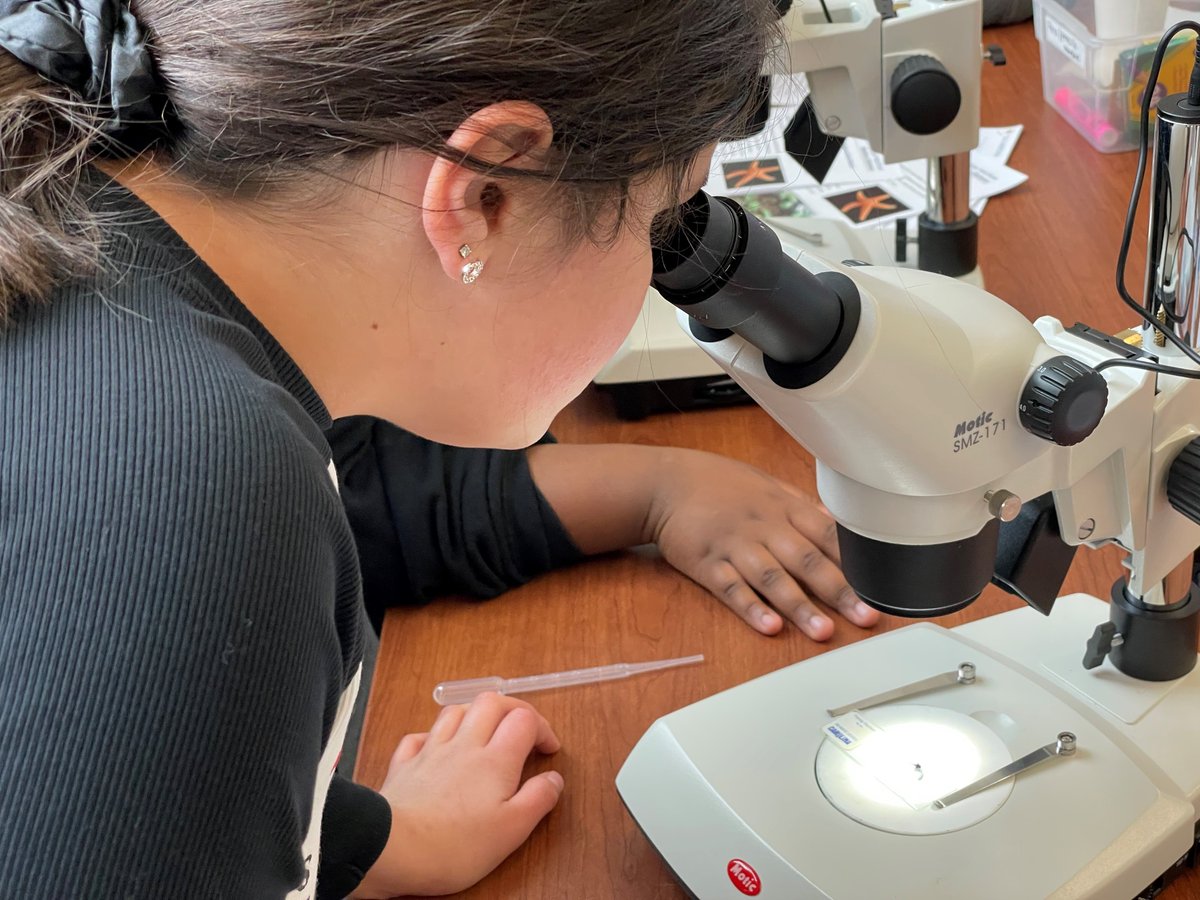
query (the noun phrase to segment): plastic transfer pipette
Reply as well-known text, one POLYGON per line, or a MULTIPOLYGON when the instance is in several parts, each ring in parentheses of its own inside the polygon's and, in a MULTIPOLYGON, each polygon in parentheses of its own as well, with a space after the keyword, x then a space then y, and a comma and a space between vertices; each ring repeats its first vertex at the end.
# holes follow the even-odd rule
POLYGON ((702 662, 705 657, 701 654, 679 658, 637 663, 621 663, 541 675, 507 678, 496 676, 445 682, 438 684, 433 693, 434 700, 441 706, 468 703, 479 694, 491 691, 508 695, 597 682, 621 679, 634 675, 702 662))

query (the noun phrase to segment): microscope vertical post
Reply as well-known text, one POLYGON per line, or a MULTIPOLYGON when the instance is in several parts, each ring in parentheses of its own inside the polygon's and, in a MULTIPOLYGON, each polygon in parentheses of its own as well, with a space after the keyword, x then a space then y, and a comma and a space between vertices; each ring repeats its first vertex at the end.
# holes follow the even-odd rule
POLYGON ((974 271, 978 264, 978 218, 970 207, 970 152, 963 152, 928 159, 927 208, 919 219, 919 268, 956 278, 974 271))
MULTIPOLYGON (((1154 143, 1145 300, 1146 309, 1162 323, 1161 329, 1172 331, 1194 347, 1200 347, 1200 273, 1193 238, 1200 230, 1200 107, 1188 102, 1187 93, 1168 96, 1158 103, 1154 143)), ((1189 554, 1160 583, 1146 588, 1141 596, 1133 596, 1124 577, 1113 586, 1109 621, 1099 647, 1107 646, 1113 666, 1134 677, 1163 682, 1184 676, 1197 664, 1197 643, 1200 636, 1200 588, 1196 583, 1194 554, 1189 554)), ((1154 341, 1157 354, 1171 356, 1177 352, 1160 334, 1154 341)), ((1182 488, 1168 488, 1172 506, 1177 502, 1172 494, 1182 488)), ((1176 463, 1188 467, 1183 453, 1176 463)))
POLYGON ((1160 103, 1155 131, 1146 286, 1146 303, 1150 312, 1193 347, 1200 349, 1200 269, 1197 265, 1195 238, 1200 232, 1200 200, 1197 196, 1200 171, 1200 108, 1190 107, 1184 94, 1167 97, 1160 103))
POLYGON ((927 192, 927 214, 931 220, 939 224, 946 225, 962 222, 970 218, 970 152, 965 152, 930 159, 927 192))

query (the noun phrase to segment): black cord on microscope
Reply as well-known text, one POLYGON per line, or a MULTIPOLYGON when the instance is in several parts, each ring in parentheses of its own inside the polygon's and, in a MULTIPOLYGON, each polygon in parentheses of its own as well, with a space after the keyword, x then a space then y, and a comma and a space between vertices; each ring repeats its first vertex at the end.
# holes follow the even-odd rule
POLYGON ((1103 361, 1094 366, 1095 371, 1100 372, 1108 368, 1123 367, 1152 371, 1159 374, 1165 374, 1194 379, 1200 379, 1200 370, 1178 368, 1147 360, 1116 358, 1111 358, 1103 361))
MULTIPOLYGON (((1193 30, 1200 38, 1200 23, 1185 21, 1175 25, 1164 34, 1157 47, 1142 98, 1138 163, 1133 190, 1130 199, 1117 262, 1116 278, 1117 290, 1122 301, 1181 350, 1188 358, 1200 365, 1200 355, 1174 332, 1164 327, 1140 304, 1129 293, 1125 284, 1125 274, 1135 219, 1145 174, 1149 145, 1150 113, 1163 59, 1171 41, 1180 31, 1193 30)), ((1100 364, 1098 368, 1122 365, 1166 373, 1183 375, 1191 370, 1177 369, 1143 361, 1110 360, 1100 364)), ((1188 90, 1188 103, 1200 107, 1200 39, 1198 39, 1195 60, 1188 90)), ((1198 377, 1194 372, 1184 377, 1198 377)))

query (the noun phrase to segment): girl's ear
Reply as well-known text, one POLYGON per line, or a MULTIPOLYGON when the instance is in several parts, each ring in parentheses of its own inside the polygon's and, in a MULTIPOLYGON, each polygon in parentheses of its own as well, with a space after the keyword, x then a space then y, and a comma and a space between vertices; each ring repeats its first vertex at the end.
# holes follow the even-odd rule
MULTIPOLYGON (((505 213, 514 202, 514 198, 499 181, 452 158, 438 157, 431 168, 424 191, 422 220, 425 233, 438 256, 446 276, 457 281, 461 279, 465 258, 460 249, 470 247, 470 261, 486 261, 489 242, 497 238, 505 226, 505 213)), ((482 164, 510 168, 540 169, 553 137, 552 126, 544 111, 534 104, 521 101, 506 101, 483 108, 465 119, 446 143, 463 160, 469 159, 482 164)))

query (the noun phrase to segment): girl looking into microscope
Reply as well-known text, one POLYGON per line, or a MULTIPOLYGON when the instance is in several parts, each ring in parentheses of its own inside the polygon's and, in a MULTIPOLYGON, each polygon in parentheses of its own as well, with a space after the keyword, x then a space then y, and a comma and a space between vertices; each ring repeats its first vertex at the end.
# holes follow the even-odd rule
MULTIPOLYGON (((0 558, 0 669, 0 837, 8 897, 374 897, 455 892, 477 881, 521 843, 561 794, 557 772, 519 779, 528 753, 559 748, 551 726, 525 702, 493 696, 445 711, 429 730, 403 739, 379 793, 334 774, 361 674, 364 634, 358 553, 324 433, 334 417, 370 416, 448 446, 523 448, 538 439, 631 329, 650 275, 651 222, 700 186, 711 146, 738 123, 771 41, 775 5, 767 0, 577 0, 568 6, 553 0, 258 0, 0 0, 0 558)), ((385 460, 345 492, 356 508, 385 475, 431 533, 391 550, 425 560, 405 576, 427 585, 464 562, 438 549, 457 535, 518 528, 524 538, 489 573, 494 588, 572 556, 649 539, 762 632, 778 632, 784 615, 820 639, 834 628, 813 597, 865 626, 875 615, 857 606, 836 569, 828 519, 810 502, 754 470, 699 455, 632 448, 539 447, 525 455, 463 457, 425 444, 421 471, 403 472, 385 460), (457 533, 422 513, 492 490, 502 501, 457 533), (464 464, 482 491, 435 495, 428 486, 464 464), (597 480, 606 465, 629 476, 597 480)), ((388 443, 374 435, 342 445, 353 451, 388 443)))

